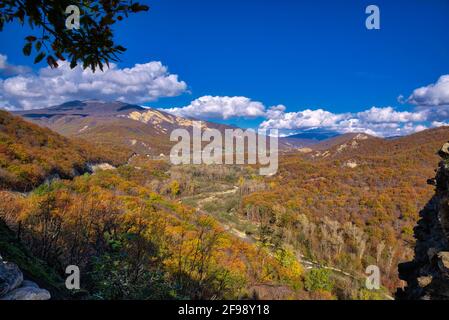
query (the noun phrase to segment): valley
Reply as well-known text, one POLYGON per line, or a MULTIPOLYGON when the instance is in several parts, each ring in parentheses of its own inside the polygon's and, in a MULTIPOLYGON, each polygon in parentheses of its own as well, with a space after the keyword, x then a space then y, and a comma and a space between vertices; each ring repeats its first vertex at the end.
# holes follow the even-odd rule
MULTIPOLYGON (((449 128, 442 127, 390 140, 377 138, 363 133, 353 133, 330 137, 315 143, 291 137, 280 139, 279 172, 271 177, 259 176, 257 165, 172 165, 167 156, 172 145, 168 138, 170 131, 178 126, 188 129, 193 120, 173 116, 160 111, 116 102, 76 101, 47 109, 17 112, 25 121, 6 112, 1 112, 0 173, 1 200, 0 217, 16 237, 6 252, 0 252, 5 259, 16 259, 11 246, 24 245, 34 259, 39 259, 56 279, 63 277, 64 265, 75 263, 80 266, 86 278, 82 291, 73 294, 59 287, 62 280, 41 281, 40 285, 54 293, 70 298, 128 299, 179 299, 183 298, 204 299, 391 299, 397 288, 403 285, 397 275, 397 264, 412 258, 414 245, 413 230, 420 210, 435 192, 425 181, 433 177, 439 159, 435 152, 449 139, 449 128), (365 289, 365 268, 374 264, 381 269, 381 290, 365 289), (88 166, 102 164, 93 171, 88 166)), ((224 130, 227 126, 206 122, 205 127, 224 130)), ((44 277, 31 271, 32 279, 44 277)))

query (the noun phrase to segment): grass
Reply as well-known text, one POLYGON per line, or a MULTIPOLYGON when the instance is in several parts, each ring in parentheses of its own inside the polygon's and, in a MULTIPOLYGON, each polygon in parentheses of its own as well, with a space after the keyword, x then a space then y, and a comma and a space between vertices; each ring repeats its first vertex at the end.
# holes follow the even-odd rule
MULTIPOLYGON (((205 202, 202 209, 211 215, 224 224, 232 227, 239 231, 243 232, 247 234, 257 234, 257 226, 253 223, 240 218, 236 212, 239 205, 239 198, 237 194, 224 194, 216 197, 213 201, 205 202)), ((183 203, 193 207, 197 207, 198 201, 205 197, 203 196, 197 196, 193 197, 189 197, 188 199, 183 200, 183 203)))

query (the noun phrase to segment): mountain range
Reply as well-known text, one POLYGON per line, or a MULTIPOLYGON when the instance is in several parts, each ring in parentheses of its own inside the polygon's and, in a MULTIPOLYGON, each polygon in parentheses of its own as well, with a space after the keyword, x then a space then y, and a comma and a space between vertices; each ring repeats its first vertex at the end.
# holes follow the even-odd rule
MULTIPOLYGON (((87 100, 85 101, 71 101, 60 105, 42 109, 36 109, 25 111, 18 111, 14 113, 41 126, 45 126, 65 136, 80 138, 109 146, 126 148, 138 154, 147 154, 152 156, 167 155, 173 143, 169 139, 170 132, 177 128, 191 129, 194 121, 198 119, 179 117, 159 109, 118 102, 106 102, 98 100, 87 100)), ((315 144, 327 138, 336 136, 336 132, 320 133, 312 132, 279 138, 279 148, 284 151, 309 146, 315 144)), ((202 128, 218 129, 222 132, 226 129, 235 129, 236 127, 206 121, 202 121, 202 128)))
MULTIPOLYGON (((194 119, 179 117, 158 109, 148 108, 121 102, 105 102, 96 100, 88 101, 71 101, 60 105, 47 108, 16 112, 15 113, 32 122, 49 128, 65 136, 80 138, 115 147, 127 148, 138 154, 147 154, 152 156, 167 155, 173 143, 169 138, 171 131, 178 128, 192 129, 194 119)), ((202 121, 202 128, 219 129, 222 133, 226 129, 235 127, 204 121, 202 121)), ((292 141, 281 145, 286 149, 296 141, 292 141)))

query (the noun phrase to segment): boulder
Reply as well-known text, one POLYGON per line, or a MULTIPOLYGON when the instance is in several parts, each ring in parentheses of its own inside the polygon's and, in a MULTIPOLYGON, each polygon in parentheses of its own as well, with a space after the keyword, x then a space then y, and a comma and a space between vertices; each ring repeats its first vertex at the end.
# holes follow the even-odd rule
POLYGON ((51 297, 50 293, 47 290, 34 287, 20 287, 10 292, 1 298, 0 299, 1 300, 49 300, 51 297))
POLYGON ((51 298, 50 294, 47 290, 39 288, 37 284, 31 281, 23 279, 23 274, 16 264, 4 261, 0 255, 0 300, 47 300, 51 298))
POLYGON ((417 279, 419 287, 421 287, 423 288, 428 286, 432 281, 432 276, 422 276, 418 278, 417 279))
POLYGON ((20 286, 23 280, 23 275, 19 268, 16 264, 8 262, 3 261, 0 255, 0 296, 4 295, 20 286))
POLYGON ((448 142, 444 144, 438 152, 438 154, 441 158, 445 159, 449 159, 449 142, 448 142))
POLYGON ((32 287, 39 288, 38 284, 37 284, 34 282, 28 280, 24 280, 22 283, 21 287, 32 287))

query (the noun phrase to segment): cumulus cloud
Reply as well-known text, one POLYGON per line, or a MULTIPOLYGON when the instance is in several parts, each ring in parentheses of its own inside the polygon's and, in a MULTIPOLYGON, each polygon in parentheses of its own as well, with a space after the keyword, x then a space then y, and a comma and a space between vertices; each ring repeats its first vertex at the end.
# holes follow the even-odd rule
POLYGON ((281 130, 299 130, 322 129, 335 131, 340 133, 361 132, 377 136, 387 136, 404 135, 420 131, 428 128, 420 122, 426 121, 426 114, 419 112, 396 111, 391 107, 386 107, 382 108, 376 107, 369 108, 371 109, 356 113, 343 113, 337 114, 321 109, 313 110, 309 109, 297 112, 285 112, 281 111, 271 114, 267 112, 270 117, 261 123, 260 127, 264 129, 269 129, 273 128, 281 130))
POLYGON ((71 100, 95 99, 108 100, 117 100, 132 103, 142 103, 155 100, 159 98, 176 96, 186 91, 187 87, 186 82, 178 80, 178 75, 168 73, 167 67, 158 62, 151 62, 143 64, 137 64, 133 67, 120 69, 114 64, 110 64, 110 68, 93 73, 90 69, 84 70, 79 66, 71 70, 68 62, 58 61, 59 67, 55 69, 48 67, 43 68, 36 74, 19 75, 5 79, 0 82, 0 107, 11 109, 30 109, 46 107, 62 103, 71 100))
MULTIPOLYGON (((391 107, 374 107, 357 113, 336 113, 320 108, 289 112, 284 104, 267 107, 261 102, 242 96, 204 96, 196 99, 186 106, 163 109, 178 116, 202 119, 265 118, 260 125, 260 129, 276 129, 288 131, 317 129, 332 130, 340 133, 361 132, 378 136, 391 136, 408 134, 420 131, 430 127, 436 127, 449 124, 449 74, 439 77, 438 82, 416 89, 407 99, 400 95, 399 101, 414 104, 415 111, 398 111, 391 107)), ((27 67, 9 65, 6 55, 0 55, 0 73, 9 76, 5 78, 0 78, 0 108, 12 110, 26 110, 51 106, 71 100, 98 99, 103 100, 115 100, 140 104, 156 100, 162 97, 170 97, 180 95, 188 89, 186 83, 178 79, 178 75, 169 73, 167 68, 159 62, 150 62, 143 64, 137 64, 129 68, 120 68, 114 64, 103 72, 99 71, 94 73, 88 69, 84 70, 78 66, 72 70, 67 63, 59 61, 59 68, 53 69, 46 67, 41 69, 36 73, 31 73, 27 67)))
POLYGON ((272 117, 261 123, 260 127, 266 129, 270 128, 283 129, 314 128, 312 127, 331 127, 336 123, 342 120, 346 117, 344 114, 336 114, 326 111, 322 109, 312 110, 308 109, 303 111, 297 112, 280 112, 272 113, 268 112, 267 115, 272 117))
POLYGON ((449 105, 449 75, 442 75, 435 84, 431 84, 415 89, 408 99, 408 102, 416 105, 425 106, 434 106, 449 105))
POLYGON ((392 107, 375 107, 356 113, 334 113, 321 109, 312 110, 308 109, 303 111, 295 112, 285 112, 285 109, 272 112, 266 111, 267 119, 261 123, 261 128, 275 128, 281 130, 306 130, 319 128, 343 133, 352 132, 363 132, 378 136, 387 136, 404 135, 424 130, 430 127, 435 127, 448 125, 449 115, 449 75, 442 75, 436 83, 415 89, 411 95, 406 99, 401 94, 398 98, 399 103, 409 103, 415 105, 414 111, 397 111, 392 107))
POLYGON ((416 105, 415 112, 420 114, 429 122, 431 122, 433 127, 436 127, 432 124, 444 123, 449 120, 449 75, 442 75, 437 81, 436 83, 431 84, 415 89, 405 102, 416 105))
POLYGON ((438 127, 449 126, 449 122, 443 122, 437 121, 433 121, 431 124, 431 126, 435 128, 438 127))
POLYGON ((226 120, 232 118, 255 118, 260 117, 265 118, 258 127, 263 130, 278 129, 281 135, 291 132, 306 131, 312 129, 320 129, 329 130, 341 133, 362 132, 377 136, 393 136, 409 134, 423 130, 427 128, 424 122, 428 120, 428 114, 425 110, 412 112, 406 111, 397 111, 392 107, 374 107, 358 113, 335 113, 322 109, 308 109, 296 112, 288 112, 285 105, 276 105, 267 108, 264 104, 246 97, 212 96, 204 96, 192 101, 188 106, 169 108, 163 110, 182 117, 188 117, 200 119, 219 119, 226 120))
POLYGON ((32 70, 28 67, 20 65, 13 65, 8 63, 6 55, 0 54, 0 74, 2 74, 8 76, 16 75, 21 74, 27 73, 31 71, 32 70))
POLYGON ((357 117, 363 121, 372 123, 376 123, 407 122, 411 122, 424 121, 426 117, 423 112, 409 112, 405 111, 401 112, 396 111, 391 107, 386 107, 382 108, 372 107, 371 109, 361 112, 357 113, 357 117))
POLYGON ((226 96, 204 96, 192 101, 188 106, 165 109, 163 110, 173 114, 184 117, 190 117, 200 119, 221 119, 225 120, 231 118, 239 117, 248 118, 253 118, 265 116, 265 107, 261 102, 253 101, 247 97, 237 96, 232 97, 226 96))

